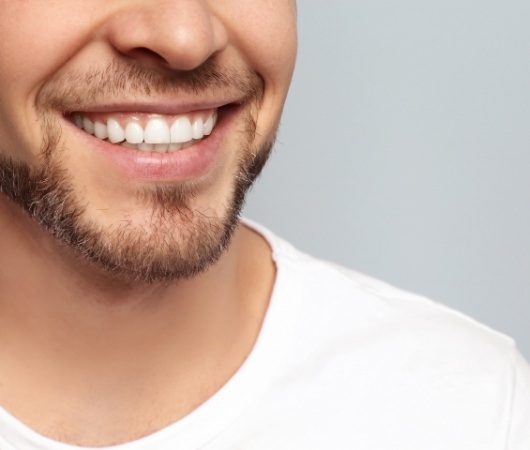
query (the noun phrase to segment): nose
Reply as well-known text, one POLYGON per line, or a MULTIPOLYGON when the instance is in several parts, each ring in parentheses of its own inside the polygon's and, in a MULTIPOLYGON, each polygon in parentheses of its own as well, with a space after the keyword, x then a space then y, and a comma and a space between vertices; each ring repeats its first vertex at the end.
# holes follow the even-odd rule
POLYGON ((228 33, 222 20, 216 16, 208 4, 208 0, 122 0, 119 4, 108 21, 107 36, 112 46, 120 53, 144 62, 161 64, 174 70, 191 70, 198 67, 215 54, 222 51, 228 44, 228 33))

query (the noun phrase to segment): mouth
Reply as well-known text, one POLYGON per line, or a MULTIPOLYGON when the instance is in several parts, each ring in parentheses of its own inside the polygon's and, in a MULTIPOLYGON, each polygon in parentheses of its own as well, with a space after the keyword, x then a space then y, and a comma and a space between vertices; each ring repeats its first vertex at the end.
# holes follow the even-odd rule
POLYGON ((217 123, 218 115, 218 109, 209 109, 174 115, 143 113, 101 112, 76 112, 69 114, 69 118, 78 128, 102 141, 129 149, 151 153, 172 153, 185 149, 201 142, 211 135, 217 123))
POLYGON ((239 102, 225 102, 220 105, 196 106, 184 111, 182 106, 152 105, 117 105, 96 107, 92 110, 80 110, 64 113, 63 117, 77 132, 71 137, 83 146, 74 145, 70 148, 91 150, 71 153, 82 159, 86 170, 97 171, 98 176, 110 180, 116 179, 139 182, 176 183, 192 181, 198 183, 202 180, 212 180, 232 157, 232 142, 241 138, 234 132, 243 116, 243 104, 239 102))

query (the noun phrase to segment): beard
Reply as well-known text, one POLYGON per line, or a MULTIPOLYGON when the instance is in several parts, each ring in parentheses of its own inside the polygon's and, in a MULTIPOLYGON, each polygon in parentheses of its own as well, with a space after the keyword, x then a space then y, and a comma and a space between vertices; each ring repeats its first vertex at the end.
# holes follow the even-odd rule
POLYGON ((272 148, 272 142, 268 142, 260 148, 255 148, 256 124, 250 111, 260 103, 263 94, 263 81, 253 72, 238 72, 223 70, 209 62, 194 71, 183 74, 157 73, 132 62, 115 61, 107 70, 80 74, 71 73, 61 79, 53 80, 43 88, 37 100, 43 139, 40 150, 38 167, 4 156, 6 152, 0 149, 0 192, 21 208, 63 246, 88 263, 107 278, 124 283, 168 284, 200 274, 216 262, 227 248, 238 224, 246 193, 263 168, 272 148), (86 103, 86 99, 104 98, 110 94, 115 98, 132 90, 148 94, 154 93, 231 89, 245 94, 247 113, 244 118, 243 136, 239 135, 242 148, 236 149, 241 156, 234 173, 231 189, 224 203, 222 213, 216 214, 194 206, 193 200, 199 188, 192 183, 173 185, 167 183, 140 188, 136 191, 136 202, 142 209, 150 212, 148 224, 123 223, 104 225, 90 218, 90 205, 83 200, 82 192, 75 188, 74 177, 61 163, 61 154, 70 150, 61 146, 61 125, 56 112, 71 113, 86 103))

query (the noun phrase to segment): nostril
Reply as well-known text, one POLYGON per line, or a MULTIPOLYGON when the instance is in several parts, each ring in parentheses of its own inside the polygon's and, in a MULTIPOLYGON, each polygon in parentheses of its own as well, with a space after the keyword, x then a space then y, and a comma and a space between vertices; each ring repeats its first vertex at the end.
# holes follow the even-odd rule
POLYGON ((132 49, 127 52, 127 56, 131 57, 139 61, 149 62, 166 65, 170 63, 158 53, 148 48, 144 47, 138 47, 132 49))

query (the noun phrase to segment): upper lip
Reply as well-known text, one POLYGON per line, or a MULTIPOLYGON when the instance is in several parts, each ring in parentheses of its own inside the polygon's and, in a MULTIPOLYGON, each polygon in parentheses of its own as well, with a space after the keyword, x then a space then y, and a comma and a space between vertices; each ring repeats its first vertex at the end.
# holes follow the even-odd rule
POLYGON ((81 106, 74 111, 67 111, 66 115, 75 112, 81 113, 85 112, 102 113, 109 113, 116 112, 125 113, 130 112, 169 115, 175 115, 204 110, 217 109, 231 105, 240 105, 244 100, 242 99, 220 101, 179 103, 166 102, 154 102, 151 100, 144 102, 139 101, 88 105, 81 106))

